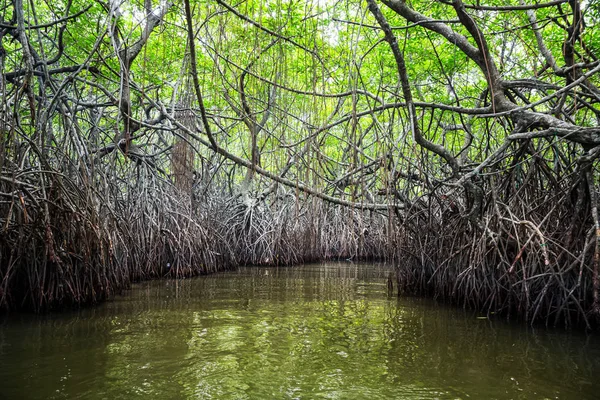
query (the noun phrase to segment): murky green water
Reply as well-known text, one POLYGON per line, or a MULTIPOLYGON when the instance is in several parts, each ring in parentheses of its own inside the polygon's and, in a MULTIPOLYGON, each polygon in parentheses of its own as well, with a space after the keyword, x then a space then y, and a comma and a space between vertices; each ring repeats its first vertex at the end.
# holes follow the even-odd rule
POLYGON ((243 268, 238 271, 181 281, 158 281, 143 283, 124 296, 93 309, 59 315, 11 317, 0 323, 0 399, 317 399, 600 399, 600 341, 597 336, 544 330, 533 331, 517 325, 478 319, 476 315, 421 299, 387 297, 385 269, 368 265, 331 264, 281 268, 243 268))

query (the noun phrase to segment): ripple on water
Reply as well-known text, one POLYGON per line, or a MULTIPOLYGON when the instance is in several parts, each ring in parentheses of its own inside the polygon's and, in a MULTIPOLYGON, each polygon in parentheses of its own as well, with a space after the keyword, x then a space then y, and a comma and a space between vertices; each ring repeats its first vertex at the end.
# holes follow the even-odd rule
POLYGON ((11 318, 0 325, 0 399, 148 399, 265 399, 269 398, 376 399, 594 399, 600 388, 596 375, 600 368, 600 344, 597 337, 549 330, 534 331, 500 321, 478 319, 476 315, 421 299, 387 297, 387 270, 384 266, 340 263, 283 268, 247 268, 189 280, 144 282, 125 295, 101 306, 74 313, 11 318))

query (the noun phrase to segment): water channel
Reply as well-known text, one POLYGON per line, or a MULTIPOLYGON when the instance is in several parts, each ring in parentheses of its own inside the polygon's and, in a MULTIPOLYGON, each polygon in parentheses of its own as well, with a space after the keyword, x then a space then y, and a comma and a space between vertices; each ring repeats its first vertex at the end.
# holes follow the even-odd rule
POLYGON ((13 315, 0 319, 0 399, 395 399, 600 399, 600 338, 579 332, 529 328, 519 324, 488 320, 479 315, 422 298, 400 298, 387 296, 386 267, 364 264, 334 263, 281 268, 249 267, 188 280, 165 280, 145 282, 111 301, 94 308, 46 315, 13 315))

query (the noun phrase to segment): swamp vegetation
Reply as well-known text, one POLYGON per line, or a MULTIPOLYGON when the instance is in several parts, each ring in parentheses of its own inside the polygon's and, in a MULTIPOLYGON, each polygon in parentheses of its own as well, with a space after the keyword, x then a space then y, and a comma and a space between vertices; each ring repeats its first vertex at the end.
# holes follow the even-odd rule
POLYGON ((283 265, 326 259, 381 259, 394 265, 395 288, 401 293, 427 294, 474 309, 551 325, 597 327, 600 315, 600 218, 598 214, 600 137, 600 2, 584 0, 489 0, 466 3, 461 0, 226 1, 222 0, 0 1, 0 308, 38 311, 96 303, 142 279, 199 275, 246 264, 283 265))

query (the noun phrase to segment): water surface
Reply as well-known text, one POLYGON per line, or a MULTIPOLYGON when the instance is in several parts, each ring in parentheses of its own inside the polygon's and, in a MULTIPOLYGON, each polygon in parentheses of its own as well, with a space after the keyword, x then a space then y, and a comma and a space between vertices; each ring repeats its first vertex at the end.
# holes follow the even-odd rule
POLYGON ((188 280, 147 282, 101 306, 76 312, 36 316, 12 316, 0 322, 0 399, 412 399, 600 399, 600 342, 597 336, 543 329, 533 330, 515 324, 478 318, 475 314, 424 299, 388 297, 385 266, 342 263, 281 268, 252 267, 188 280))

